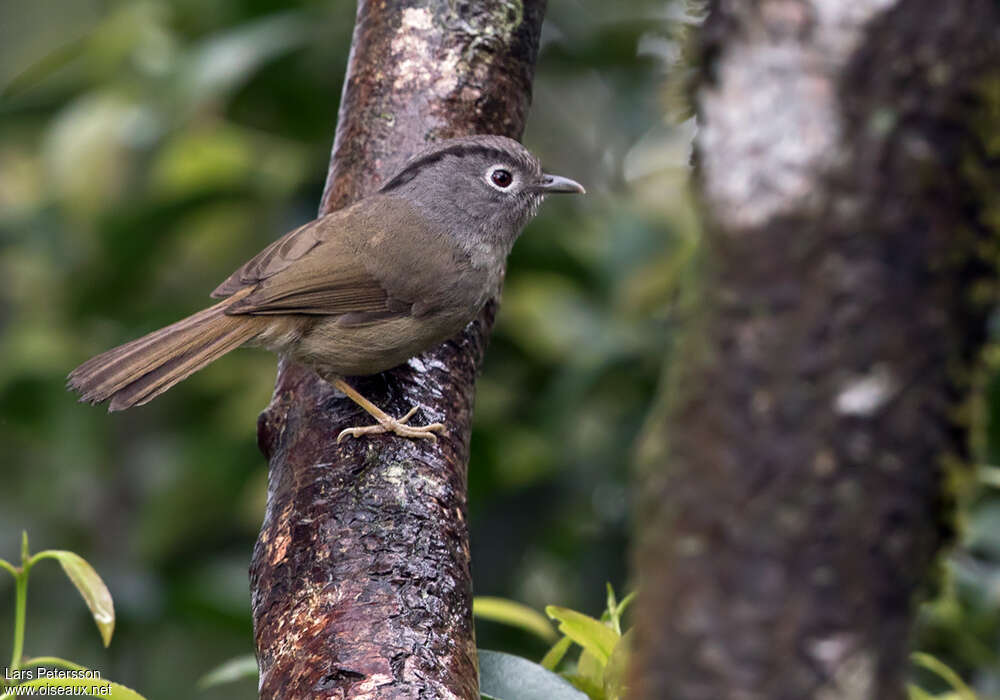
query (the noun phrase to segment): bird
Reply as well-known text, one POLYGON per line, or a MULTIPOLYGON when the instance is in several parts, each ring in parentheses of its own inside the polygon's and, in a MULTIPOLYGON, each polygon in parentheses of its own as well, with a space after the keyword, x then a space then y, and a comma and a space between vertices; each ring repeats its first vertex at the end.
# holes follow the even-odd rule
POLYGON ((374 418, 374 424, 348 428, 340 432, 336 440, 388 432, 405 438, 434 440, 447 429, 441 422, 420 426, 409 424, 418 407, 394 419, 354 389, 343 377, 375 374, 388 370, 458 334, 500 290, 508 253, 544 198, 555 193, 585 193, 584 187, 570 178, 544 173, 537 158, 516 140, 498 135, 480 135, 438 141, 412 156, 374 193, 290 231, 232 273, 210 294, 221 301, 181 320, 85 361, 68 375, 67 386, 89 404, 108 402, 109 412, 146 404, 195 372, 240 346, 260 346, 312 369, 374 418))

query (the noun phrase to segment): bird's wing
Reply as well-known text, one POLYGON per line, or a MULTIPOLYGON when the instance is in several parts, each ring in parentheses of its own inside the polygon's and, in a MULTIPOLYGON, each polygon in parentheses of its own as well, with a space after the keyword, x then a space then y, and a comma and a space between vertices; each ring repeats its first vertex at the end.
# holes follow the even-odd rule
POLYGON ((419 297, 422 290, 435 288, 442 273, 423 262, 428 246, 438 242, 427 235, 426 228, 417 223, 412 209, 398 202, 384 201, 369 201, 366 207, 350 207, 312 222, 284 236, 242 267, 216 290, 216 294, 225 294, 252 285, 253 291, 226 309, 228 314, 302 314, 343 316, 346 323, 365 323, 411 313, 415 305, 422 310, 428 303, 419 297), (387 250, 386 243, 395 236, 396 244, 387 250), (402 225, 410 235, 398 235, 402 225))
POLYGON ((211 293, 211 297, 220 298, 230 296, 246 286, 254 285, 278 273, 292 263, 301 258, 323 241, 323 219, 316 219, 288 233, 272 243, 233 273, 211 293))

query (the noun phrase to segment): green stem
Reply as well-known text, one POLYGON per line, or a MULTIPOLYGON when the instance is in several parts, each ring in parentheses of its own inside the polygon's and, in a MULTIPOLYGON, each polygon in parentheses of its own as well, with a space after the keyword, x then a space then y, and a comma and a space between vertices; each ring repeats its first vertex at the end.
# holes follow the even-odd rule
POLYGON ((10 669, 14 670, 19 668, 22 660, 25 629, 28 576, 32 563, 30 559, 30 555, 27 532, 22 530, 21 554, 22 566, 15 571, 16 590, 15 611, 15 623, 12 655, 10 669))
POLYGON ((25 629, 28 571, 23 570, 18 573, 16 580, 15 622, 12 659, 10 665, 11 670, 19 669, 23 650, 25 629))

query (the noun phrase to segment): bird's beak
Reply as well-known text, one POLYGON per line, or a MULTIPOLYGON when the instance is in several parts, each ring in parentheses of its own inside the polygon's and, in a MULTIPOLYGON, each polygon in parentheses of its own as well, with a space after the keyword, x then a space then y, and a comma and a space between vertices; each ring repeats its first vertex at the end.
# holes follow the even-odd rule
POLYGON ((540 191, 546 193, 572 193, 585 194, 586 190, 581 184, 571 179, 557 175, 549 174, 543 174, 537 188, 540 191))

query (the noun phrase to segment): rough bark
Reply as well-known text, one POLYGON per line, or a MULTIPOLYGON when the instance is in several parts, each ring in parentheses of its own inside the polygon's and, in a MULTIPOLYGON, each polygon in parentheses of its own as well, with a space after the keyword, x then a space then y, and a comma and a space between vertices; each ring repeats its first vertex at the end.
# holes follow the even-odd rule
MULTIPOLYGON (((466 503, 466 475, 474 381, 491 330, 494 302, 459 337, 388 373, 348 381, 390 414, 401 415, 413 404, 422 407, 414 420, 445 422, 450 433, 435 443, 380 436, 334 443, 341 429, 370 422, 370 418, 307 369, 282 361, 272 402, 259 420, 259 444, 270 462, 267 510, 251 567, 252 602, 262 698, 478 698, 466 503)), ((466 0, 361 0, 326 189, 319 211, 328 212, 369 193, 423 143, 476 132, 521 135, 529 102, 545 0, 493 2, 466 0)))
POLYGON ((722 699, 901 698, 915 597, 948 530, 942 475, 967 455, 968 412, 961 411, 988 313, 995 300, 996 198, 1000 172, 996 134, 1000 104, 1000 7, 991 0, 869 0, 845 3, 822 0, 715 0, 702 32, 702 78, 695 93, 701 128, 696 142, 696 180, 705 222, 704 280, 666 390, 669 397, 650 427, 640 452, 644 488, 637 562, 642 590, 632 683, 636 698, 722 699))

